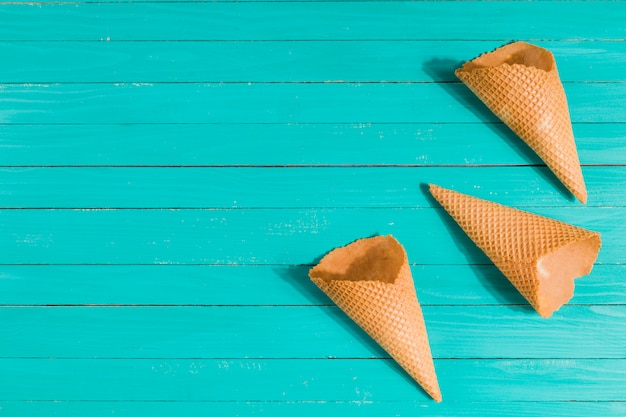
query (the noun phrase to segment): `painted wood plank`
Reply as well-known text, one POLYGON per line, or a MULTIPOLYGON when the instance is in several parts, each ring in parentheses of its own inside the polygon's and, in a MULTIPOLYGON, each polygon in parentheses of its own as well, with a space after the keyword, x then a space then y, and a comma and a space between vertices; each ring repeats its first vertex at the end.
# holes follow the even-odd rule
MULTIPOLYGON (((498 120, 463 84, 350 84, 343 83, 295 84, 146 84, 4 84, 0 90, 0 124, 115 123, 304 123, 413 122, 430 123, 493 122, 498 120)), ((613 111, 626 105, 626 83, 576 83, 565 85, 573 122, 616 123, 626 122, 626 113, 613 111)))
MULTIPOLYGON (((0 399, 6 400, 82 400, 189 401, 406 401, 424 403, 434 407, 435 403, 390 360, 201 360, 195 359, 97 360, 0 359, 0 368, 13 377, 0 380, 0 399)), ((523 359, 519 360, 437 360, 435 366, 445 402, 499 401, 622 401, 624 394, 624 375, 626 371, 626 360, 604 359, 523 359)))
MULTIPOLYGON (((310 264, 334 247, 342 246, 358 238, 380 234, 393 234, 405 246, 410 262, 418 264, 491 264, 442 209, 271 209, 237 210, 7 210, 0 211, 0 226, 4 232, 0 237, 0 264, 282 264, 310 264)), ((534 208, 533 212, 601 232, 604 248, 600 252, 597 262, 609 264, 622 263, 626 249, 624 240, 626 208, 599 208, 574 206, 561 208, 545 207, 534 208)))
MULTIPOLYGON (((4 168, 0 168, 0 207, 7 208, 251 208, 416 207, 439 207, 424 188, 427 183, 443 184, 447 187, 470 191, 473 195, 516 207, 569 206, 575 199, 558 181, 546 167, 435 167, 427 168, 369 167, 284 168, 4 168)), ((588 206, 626 206, 626 191, 622 185, 626 174, 626 166, 612 167, 594 166, 583 168, 589 195, 588 206)))
MULTIPOLYGON (((623 53, 609 53, 623 47, 626 11, 621 3, 488 3, 347 2, 103 4, 12 5, 0 8, 0 38, 6 63, 0 71, 0 144, 7 166, 65 164, 154 165, 156 169, 7 170, 0 198, 34 207, 84 202, 92 207, 143 201, 159 209, 178 201, 194 206, 233 208, 224 197, 243 202, 233 210, 1 210, 0 263, 143 263, 147 266, 58 265, 0 267, 0 300, 40 300, 43 306, 64 298, 89 303, 185 302, 251 304, 247 307, 28 307, 0 309, 5 329, 0 349, 24 358, 0 358, 0 415, 94 414, 111 410, 125 414, 166 413, 215 415, 250 414, 559 415, 623 415, 625 400, 623 244, 621 168, 585 167, 589 183, 611 184, 595 201, 610 208, 580 208, 561 197, 539 168, 496 168, 502 184, 492 198, 517 204, 537 200, 535 210, 604 232, 604 249, 592 275, 577 282, 576 304, 563 309, 550 321, 541 321, 439 210, 407 208, 429 204, 417 188, 404 187, 413 168, 335 168, 286 170, 249 168, 180 170, 159 165, 220 165, 375 164, 404 159, 406 164, 540 164, 536 158, 512 138, 460 85, 443 83, 422 89, 408 84, 320 84, 326 80, 423 82, 450 81, 452 63, 475 55, 471 48, 516 38, 553 42, 574 112, 577 132, 585 131, 580 154, 586 164, 624 164, 623 92, 619 83, 601 84, 587 81, 622 81, 623 53), (432 344, 447 352, 439 357, 492 355, 493 360, 436 360, 446 403, 437 406, 389 360, 255 360, 254 353, 331 351, 376 356, 366 344, 327 312, 337 312, 304 277, 308 267, 322 252, 361 236, 394 232, 408 248, 420 296, 437 332, 432 344), (507 195, 505 185, 519 181, 505 172, 529 172, 541 189, 526 197, 507 195), (302 334, 305 325, 320 323, 327 339, 302 334), (140 85, 164 82, 245 82, 217 87, 198 84, 140 85), (252 358, 211 360, 219 350, 252 358), (324 175, 347 169, 355 174, 335 182, 324 175), (282 303, 317 307, 253 307, 253 303, 282 303), (89 359, 50 359, 53 354, 85 356, 89 359), (352 128, 341 143, 331 134, 352 128), (267 196, 251 189, 265 180, 267 196), (501 350, 516 356, 538 359, 502 359, 501 350), (473 39, 485 42, 444 42, 440 39, 473 39), (394 184, 385 186, 374 174, 381 173, 394 184), (192 263, 198 266, 151 265, 161 263, 192 263), (580 38, 618 41, 581 43, 580 38), (345 208, 359 202, 370 209, 345 208), (132 38, 157 42, 119 42, 132 38), (227 263, 234 266, 209 266, 204 263, 227 263), (445 151, 455 142, 459 152, 445 151), (38 352, 42 359, 23 357, 38 352)), ((489 169, 439 168, 434 168, 450 186, 490 198, 487 188, 472 189, 478 176, 490 184, 489 169)))
POLYGON ((478 400, 463 402, 445 401, 439 405, 418 401, 335 401, 320 400, 316 401, 227 401, 223 402, 185 401, 0 401, 0 411, 8 415, 36 415, 78 417, 90 416, 95 417, 115 415, 122 417, 135 417, 139 415, 161 416, 182 415, 190 417, 204 417, 210 414, 246 416, 257 416, 261 415, 284 416, 317 417, 322 414, 348 416, 378 416, 382 415, 413 416, 418 412, 420 416, 437 417, 444 415, 487 417, 500 417, 504 416, 525 417, 537 416, 554 417, 591 415, 599 417, 620 416, 626 414, 626 403, 621 401, 594 401, 544 402, 521 401, 509 402, 477 402, 478 400))
MULTIPOLYGON (((458 81, 453 72, 464 61, 501 46, 501 41, 444 41, 432 42, 414 41, 398 42, 384 41, 228 42, 58 42, 31 41, 27 42, 0 42, 0 56, 6 57, 5 64, 0 69, 0 79, 6 83, 108 82, 324 82, 341 80, 348 82, 447 82, 458 81)), ((625 74, 618 70, 626 64, 626 44, 622 42, 539 42, 539 45, 549 49, 555 54, 561 79, 565 82, 624 81, 625 74)))
MULTIPOLYGON (((187 266, 167 265, 117 266, 113 265, 99 266, 67 265, 8 266, 0 266, 0 305, 228 305, 300 305, 327 306, 333 303, 306 278, 310 265, 277 266, 187 266)), ((493 265, 413 265, 411 269, 421 305, 514 305, 527 303, 493 265)), ((576 281, 576 289, 570 305, 599 305, 626 304, 626 283, 623 279, 626 269, 625 265, 595 265, 591 274, 576 281)))
POLYGON ((145 3, 44 4, 33 7, 29 4, 3 5, 0 40, 98 40, 107 41, 130 40, 338 40, 386 39, 395 40, 496 40, 507 41, 515 39, 540 40, 569 40, 576 41, 594 39, 623 40, 626 36, 626 11, 620 2, 598 2, 590 3, 575 1, 566 4, 561 2, 490 2, 486 3, 442 2, 292 2, 228 3, 203 2, 185 3, 145 3), (467 23, 468 16, 472 16, 472 24, 467 23), (559 20, 553 18, 556 13, 560 16, 559 20))
MULTIPOLYGON (((258 165, 348 165, 353 164, 376 165, 458 165, 541 164, 541 160, 502 124, 473 122, 458 124, 288 124, 178 124, 136 125, 132 124, 112 125, 0 125, 0 166, 76 166, 80 165, 101 166, 205 166, 258 165)), ((626 130, 623 124, 573 124, 580 159, 583 164, 625 164, 623 155, 626 150, 626 130)))
MULTIPOLYGON (((112 307, 0 307, 0 321, 6 323, 0 357, 9 358, 368 358, 386 358, 390 357, 337 307, 112 307)), ((513 306, 422 306, 434 358, 610 358, 623 359, 626 355, 626 306, 564 306, 549 319, 542 319, 528 304, 513 306)))

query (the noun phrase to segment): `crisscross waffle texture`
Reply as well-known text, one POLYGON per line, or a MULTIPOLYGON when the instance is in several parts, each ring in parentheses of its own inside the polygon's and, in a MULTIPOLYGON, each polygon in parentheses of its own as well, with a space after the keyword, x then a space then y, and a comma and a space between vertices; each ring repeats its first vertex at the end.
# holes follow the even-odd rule
POLYGON ((488 108, 533 149, 566 187, 584 204, 587 199, 587 194, 576 148, 565 93, 560 80, 553 55, 548 51, 537 46, 521 42, 516 42, 502 47, 468 62, 454 73, 486 104, 488 108))
POLYGON ((357 324, 362 328, 394 358, 424 389, 431 397, 440 402, 442 398, 436 376, 422 312, 418 302, 406 254, 400 243, 391 236, 381 236, 372 238, 358 240, 350 245, 336 249, 327 255, 310 271, 309 275, 314 283, 323 291, 357 324))
POLYGON ((601 245, 600 234, 559 221, 466 195, 430 184, 430 192, 472 240, 494 263, 536 310, 544 317, 549 317, 552 313, 573 296, 573 278, 590 272, 601 245), (580 261, 580 268, 572 272, 563 265, 564 274, 546 273, 547 263, 554 264, 572 265, 580 261), (564 253, 561 260, 550 256, 560 250, 564 253), (578 259, 566 259, 575 255, 578 259), (568 276, 580 272, 577 276, 568 276), (576 248, 572 244, 579 244, 576 248))

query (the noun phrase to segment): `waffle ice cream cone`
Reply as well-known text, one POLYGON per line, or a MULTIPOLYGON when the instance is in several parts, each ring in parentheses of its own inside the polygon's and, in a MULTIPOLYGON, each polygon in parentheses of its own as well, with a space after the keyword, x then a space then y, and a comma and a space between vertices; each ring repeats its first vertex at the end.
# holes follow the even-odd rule
POLYGON ((424 389, 433 398, 439 403, 442 399, 436 376, 422 311, 418 302, 406 254, 402 246, 396 239, 389 235, 358 240, 346 246, 331 251, 309 273, 311 280, 323 291, 347 314, 393 357, 424 389))
POLYGON ((542 317, 550 317, 552 313, 570 300, 573 295, 575 278, 588 274, 591 270, 601 246, 600 234, 562 222, 442 188, 435 185, 430 185, 430 192, 480 249, 485 253, 542 317))
POLYGON ((455 71, 456 76, 472 90, 487 106, 490 110, 508 126, 527 144, 534 150, 559 179, 581 202, 586 203, 587 193, 574 140, 566 96, 558 74, 554 57, 551 52, 543 48, 523 42, 517 42, 506 45, 466 63, 455 71))

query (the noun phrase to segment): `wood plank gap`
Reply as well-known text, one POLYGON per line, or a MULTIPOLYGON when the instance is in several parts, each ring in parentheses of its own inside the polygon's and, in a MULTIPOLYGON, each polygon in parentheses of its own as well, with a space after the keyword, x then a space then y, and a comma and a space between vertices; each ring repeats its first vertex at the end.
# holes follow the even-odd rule
MULTIPOLYGON (((245 308, 255 307, 262 308, 336 308, 336 305, 331 303, 307 304, 165 304, 161 303, 157 304, 111 304, 98 303, 94 304, 0 304, 0 308, 96 308, 199 308, 236 308, 240 307, 245 308)), ((479 307, 527 307, 529 304, 516 303, 506 304, 502 303, 494 304, 450 304, 428 303, 420 302, 421 307, 445 307, 456 308, 479 307)), ((604 304, 592 303, 569 303, 565 306, 574 307, 605 307, 609 306, 614 307, 621 307, 626 306, 626 303, 608 303, 604 304)))
MULTIPOLYGON (((284 168, 288 169, 299 168, 406 168, 493 168, 540 167, 545 167, 545 164, 532 164, 527 164, 293 164, 271 165, 253 164, 211 165, 200 165, 196 164, 182 165, 144 164, 145 165, 127 164, 117 164, 113 165, 109 164, 92 164, 70 165, 66 164, 60 165, 0 165, 0 169, 27 168, 62 169, 70 168, 74 169, 125 168, 142 169, 140 168, 152 169, 156 168, 167 169, 230 168, 262 169, 275 168, 284 168)), ((604 164, 592 163, 590 164, 580 164, 581 167, 625 167, 626 164, 610 163, 604 164)))
MULTIPOLYGON (((168 125, 172 126, 185 125, 199 126, 206 125, 220 125, 229 126, 233 125, 237 126, 244 125, 256 126, 260 125, 301 126, 310 126, 327 125, 368 127, 382 125, 405 125, 409 126, 426 125, 430 124, 435 125, 457 125, 461 126, 470 125, 503 125, 503 123, 498 121, 479 121, 473 122, 469 121, 451 122, 421 122, 399 121, 387 121, 365 122, 353 121, 351 122, 120 122, 104 123, 96 122, 92 123, 68 122, 32 123, 0 123, 0 126, 145 126, 163 126, 168 125)), ((613 121, 609 122, 597 121, 574 121, 571 125, 626 125, 626 121, 613 121)))
MULTIPOLYGON (((31 81, 21 81, 1 82, 0 86, 22 86, 35 87, 39 86, 84 85, 113 85, 117 86, 132 85, 232 85, 342 85, 414 85, 418 84, 423 85, 458 85, 463 84, 459 81, 437 81, 415 80, 340 80, 308 81, 304 80, 298 81, 250 81, 246 80, 228 81, 212 80, 209 79, 200 81, 162 81, 130 80, 108 81, 92 81, 82 82, 45 80, 31 81)), ((587 81, 571 80, 569 81, 562 81, 562 84, 626 84, 626 80, 593 80, 587 81)))
MULTIPOLYGON (((0 356, 0 360, 32 360, 79 361, 92 360, 97 361, 101 360, 138 361, 173 360, 182 360, 186 361, 201 360, 234 360, 257 361, 395 361, 390 357, 336 357, 332 356, 326 357, 134 357, 130 358, 126 357, 48 357, 29 356, 19 357, 12 356, 8 357, 0 356)), ((573 359, 568 357, 552 357, 548 358, 526 357, 467 357, 463 358, 459 357, 439 357, 433 356, 433 360, 438 361, 492 361, 496 360, 511 361, 526 361, 530 360, 547 361, 567 361, 573 359)), ((626 358, 616 357, 618 358, 589 357, 591 358, 576 358, 576 360, 613 361, 626 360, 626 358)))
MULTIPOLYGON (((423 38, 366 38, 344 39, 310 39, 302 38, 280 39, 223 39, 225 38, 215 39, 205 38, 207 39, 2 39, 2 43, 18 43, 33 42, 60 43, 70 42, 91 43, 148 43, 153 42, 176 43, 203 43, 236 42, 262 43, 277 42, 391 42, 395 43, 402 42, 501 42, 512 42, 510 38, 491 39, 475 38, 452 38, 448 39, 434 38, 427 39, 423 38)), ((523 39, 527 42, 550 42, 573 43, 589 42, 606 43, 621 43, 626 42, 626 38, 533 38, 529 37, 523 39)), ((35 6, 60 5, 97 5, 120 4, 137 4, 129 2, 74 2, 68 3, 58 2, 26 2, 22 3, 6 2, 0 2, 0 6, 20 5, 35 6)), ((145 1, 138 4, 144 5, 167 4, 171 2, 153 2, 145 1)), ((179 4, 184 3, 228 3, 230 2, 196 2, 176 1, 171 3, 179 4)), ((264 1, 234 1, 229 3, 262 3, 264 1)), ((270 3, 290 3, 287 1, 273 1, 270 3)), ((306 3, 310 4, 315 2, 304 1, 295 3, 306 3)), ((325 1, 325 3, 338 3, 334 1, 325 1)), ((394 1, 383 1, 380 3, 389 3, 394 1)), ((349 3, 343 1, 339 3, 349 3)))

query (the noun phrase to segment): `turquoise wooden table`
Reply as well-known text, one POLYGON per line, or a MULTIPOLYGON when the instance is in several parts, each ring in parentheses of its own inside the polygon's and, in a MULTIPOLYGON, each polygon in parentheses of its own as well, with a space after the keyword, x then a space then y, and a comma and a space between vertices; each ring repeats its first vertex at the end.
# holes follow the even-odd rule
POLYGON ((0 416, 228 416, 232 415, 339 416, 626 416, 626 58, 626 2, 587 2, 219 1, 60 1, 48 2, 1 2, 0 16, 0 416), (566 221, 602 233, 603 247, 591 274, 577 281, 574 299, 548 319, 542 319, 425 192, 424 183, 431 183, 566 221), (436 404, 307 278, 308 269, 327 251, 362 237, 392 233, 406 247, 428 331, 444 403, 436 404), (513 40, 530 41, 553 51, 569 101, 573 126, 590 200, 584 207, 569 195, 534 153, 501 124, 452 74, 461 62, 513 40))

